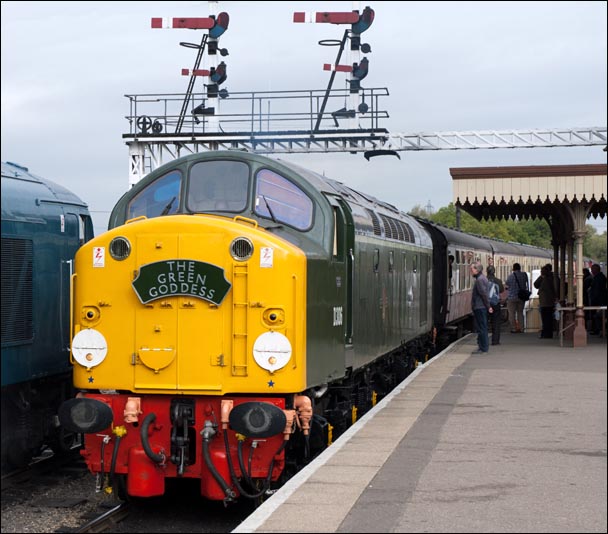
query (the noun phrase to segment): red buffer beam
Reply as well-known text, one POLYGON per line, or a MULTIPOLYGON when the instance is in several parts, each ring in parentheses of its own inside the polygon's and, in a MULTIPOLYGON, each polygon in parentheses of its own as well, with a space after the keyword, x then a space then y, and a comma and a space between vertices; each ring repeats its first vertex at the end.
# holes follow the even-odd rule
POLYGON ((293 18, 293 23, 302 23, 309 22, 339 24, 354 24, 358 22, 360 15, 356 10, 351 12, 295 12, 293 18))
POLYGON ((156 29, 165 29, 169 28, 180 29, 212 29, 216 23, 215 19, 210 17, 200 17, 198 18, 151 18, 151 28, 156 29))

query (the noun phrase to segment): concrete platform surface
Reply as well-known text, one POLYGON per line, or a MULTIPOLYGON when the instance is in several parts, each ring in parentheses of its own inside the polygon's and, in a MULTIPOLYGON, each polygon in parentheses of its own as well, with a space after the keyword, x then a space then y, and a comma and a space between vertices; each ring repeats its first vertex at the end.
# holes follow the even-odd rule
POLYGON ((541 340, 537 334, 503 334, 500 345, 492 347, 488 355, 470 355, 476 347, 474 334, 462 339, 416 370, 390 394, 236 528, 233 532, 607 532, 607 360, 605 339, 592 339, 585 348, 560 347, 558 340, 541 340))

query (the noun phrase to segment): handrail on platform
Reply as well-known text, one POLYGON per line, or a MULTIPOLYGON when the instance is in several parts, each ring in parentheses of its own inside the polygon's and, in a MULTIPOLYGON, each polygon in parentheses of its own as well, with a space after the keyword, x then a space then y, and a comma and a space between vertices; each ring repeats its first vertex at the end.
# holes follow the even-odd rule
MULTIPOLYGON (((570 323, 565 326, 563 325, 564 319, 564 311, 575 311, 579 308, 575 306, 567 306, 563 307, 559 305, 556 307, 556 311, 560 312, 559 319, 559 328, 558 332, 560 340, 560 346, 563 347, 563 342, 564 332, 569 329, 575 327, 575 322, 570 323)), ((593 310, 602 312, 602 337, 606 337, 606 331, 605 322, 606 316, 607 306, 583 306, 582 309, 584 311, 591 311, 593 310)))

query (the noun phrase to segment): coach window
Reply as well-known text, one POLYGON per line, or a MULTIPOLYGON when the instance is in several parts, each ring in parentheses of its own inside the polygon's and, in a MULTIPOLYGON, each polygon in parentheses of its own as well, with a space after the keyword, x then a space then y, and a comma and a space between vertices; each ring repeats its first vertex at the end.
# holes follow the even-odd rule
POLYGON ((313 212, 313 201, 298 186, 276 173, 268 169, 261 169, 256 176, 255 213, 265 218, 269 218, 278 223, 283 223, 300 230, 307 230, 312 226, 313 212))
POLYGON ((177 213, 179 205, 179 199, 181 187, 181 172, 177 170, 173 170, 155 181, 140 192, 133 199, 128 205, 127 210, 127 219, 143 216, 150 218, 177 213))
POLYGON ((212 160, 197 163, 193 165, 189 173, 188 190, 186 200, 186 208, 191 212, 202 212, 225 211, 236 213, 242 212, 246 208, 248 195, 249 173, 249 168, 247 164, 242 162, 226 160, 212 160))
POLYGON ((380 258, 380 254, 379 249, 374 249, 373 264, 373 271, 374 273, 378 273, 379 269, 380 258))
POLYGON ((389 272, 393 272, 394 268, 394 251, 390 250, 392 251, 389 251, 389 263, 388 268, 389 272))

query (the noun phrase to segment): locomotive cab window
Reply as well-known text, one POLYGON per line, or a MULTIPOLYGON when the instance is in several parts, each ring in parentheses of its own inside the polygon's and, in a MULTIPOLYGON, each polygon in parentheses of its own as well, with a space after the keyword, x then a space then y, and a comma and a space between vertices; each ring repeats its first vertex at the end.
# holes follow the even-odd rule
POLYGON ((177 213, 179 205, 179 199, 181 187, 181 172, 177 170, 173 170, 155 181, 136 195, 128 205, 127 210, 127 219, 132 219, 136 217, 143 216, 150 218, 177 213))
POLYGON ((278 174, 268 169, 262 169, 257 173, 256 180, 255 213, 263 217, 271 219, 278 223, 283 223, 300 230, 306 230, 311 227, 313 214, 313 202, 299 187, 278 174))
POLYGON ((249 166, 242 162, 223 160, 218 161, 206 161, 198 163, 192 166, 189 178, 189 184, 186 202, 187 209, 191 212, 226 211, 233 212, 242 212, 247 204, 249 177, 249 166))

